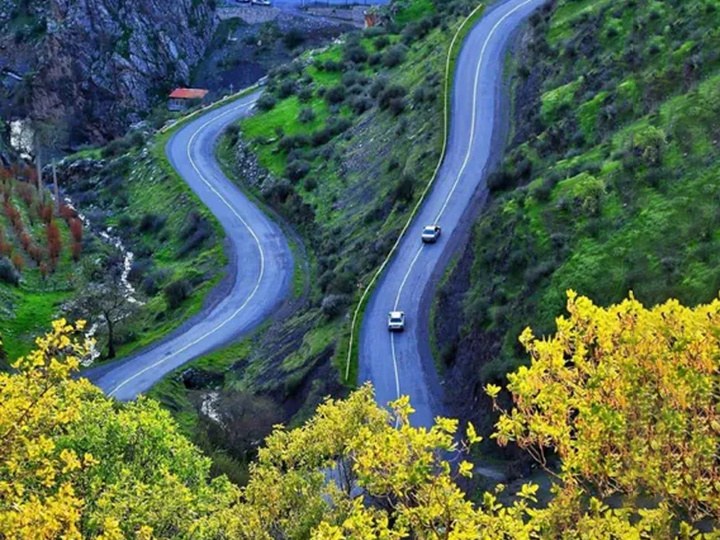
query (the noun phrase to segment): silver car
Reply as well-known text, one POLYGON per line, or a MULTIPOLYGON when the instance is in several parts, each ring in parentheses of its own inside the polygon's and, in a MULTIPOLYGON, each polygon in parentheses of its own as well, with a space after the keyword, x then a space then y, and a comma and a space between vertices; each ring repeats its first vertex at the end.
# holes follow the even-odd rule
POLYGON ((391 311, 388 316, 388 325, 389 331, 403 331, 405 327, 405 316, 404 312, 400 311, 391 311))
POLYGON ((439 239, 441 232, 441 228, 436 225, 430 225, 425 227, 422 233, 422 241, 425 243, 435 243, 439 239))

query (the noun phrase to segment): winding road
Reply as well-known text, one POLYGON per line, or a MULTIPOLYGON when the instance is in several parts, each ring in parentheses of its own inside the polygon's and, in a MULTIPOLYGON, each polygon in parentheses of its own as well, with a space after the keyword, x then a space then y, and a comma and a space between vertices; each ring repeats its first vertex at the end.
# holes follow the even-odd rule
POLYGON ((120 400, 130 400, 149 389, 165 375, 185 363, 228 343, 251 330, 268 317, 290 292, 293 274, 293 257, 287 241, 280 228, 246 197, 239 188, 224 175, 215 159, 216 143, 225 127, 250 112, 260 93, 256 92, 202 115, 179 129, 172 137, 166 147, 166 153, 173 166, 219 221, 225 232, 230 262, 227 284, 220 299, 216 291, 210 295, 214 300, 164 340, 126 359, 88 371, 84 374, 108 394, 120 400))
POLYGON ((375 388, 377 402, 384 404, 407 394, 415 411, 410 420, 416 426, 431 426, 435 416, 443 414, 442 389, 429 346, 428 316, 429 309, 428 292, 434 291, 434 282, 444 269, 455 246, 449 237, 462 234, 471 225, 464 214, 471 205, 485 194, 485 173, 498 144, 497 133, 502 126, 499 117, 505 55, 510 38, 531 13, 547 0, 503 0, 490 8, 468 34, 457 59, 451 102, 450 128, 446 153, 434 185, 377 285, 368 303, 360 333, 360 381, 371 381, 375 388), (406 329, 402 334, 388 333, 386 316, 390 310, 400 310, 406 313, 406 329), (442 226, 442 235, 437 244, 423 245, 420 240, 422 229, 431 223, 442 226))
MULTIPOLYGON (((465 212, 485 194, 484 175, 497 144, 503 78, 504 56, 511 36, 535 9, 547 0, 503 0, 495 4, 468 33, 456 62, 447 150, 434 185, 381 278, 368 303, 360 333, 360 380, 373 382, 378 402, 383 404, 408 394, 415 411, 411 419, 414 425, 431 426, 436 415, 443 414, 441 386, 430 351, 428 326, 429 296, 463 233, 469 228, 471 221, 465 212), (397 309, 405 311, 408 320, 403 334, 390 334, 387 329, 387 312, 397 309), (438 244, 424 246, 419 239, 423 228, 427 224, 439 224, 444 232, 438 244)), ((281 303, 290 290, 293 272, 292 254, 282 231, 223 174, 215 159, 215 145, 224 128, 250 111, 260 93, 254 93, 203 115, 178 130, 165 148, 171 163, 224 227, 230 248, 232 286, 218 299, 160 343, 125 360, 91 370, 85 375, 118 400, 129 400, 148 390, 167 373, 198 356, 220 347, 257 326, 281 303)))

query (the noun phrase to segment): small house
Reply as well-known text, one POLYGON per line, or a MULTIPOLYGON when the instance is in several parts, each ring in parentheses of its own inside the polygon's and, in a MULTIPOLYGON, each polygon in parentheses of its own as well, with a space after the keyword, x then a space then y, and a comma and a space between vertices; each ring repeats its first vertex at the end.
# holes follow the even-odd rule
POLYGON ((209 91, 205 89, 183 88, 176 88, 169 96, 168 108, 172 111, 183 111, 198 104, 202 104, 209 91))

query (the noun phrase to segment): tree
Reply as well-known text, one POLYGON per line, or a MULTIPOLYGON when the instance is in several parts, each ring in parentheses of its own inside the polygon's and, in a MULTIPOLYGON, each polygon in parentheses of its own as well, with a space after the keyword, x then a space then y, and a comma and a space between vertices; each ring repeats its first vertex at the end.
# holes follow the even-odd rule
MULTIPOLYGON (((582 540, 672 538, 718 540, 720 532, 699 533, 683 519, 716 514, 719 499, 713 481, 717 470, 716 383, 720 353, 720 300, 691 310, 673 301, 647 311, 633 299, 606 310, 570 293, 569 318, 559 318, 557 334, 541 341, 526 330, 521 339, 531 354, 531 365, 508 376, 515 409, 502 415, 495 436, 502 445, 513 439, 546 466, 548 448, 563 459, 554 496, 546 506, 539 505, 536 484, 523 485, 508 506, 497 501, 502 485, 484 494, 476 505, 461 490, 458 480, 473 476, 473 465, 462 458, 480 438, 470 423, 461 430, 458 421, 439 417, 431 428, 413 428, 408 420, 413 410, 406 396, 389 405, 389 410, 376 405, 372 388, 367 384, 343 400, 326 399, 306 424, 291 430, 277 425, 258 453, 247 485, 241 490, 222 477, 210 481, 210 462, 178 432, 177 425, 157 403, 143 398, 134 403, 115 403, 86 381, 72 378, 91 345, 80 333, 85 323, 55 322, 51 334, 37 340, 37 350, 14 363, 15 374, 0 373, 0 539, 49 538, 248 540, 306 539, 315 540, 444 540, 568 538, 582 540), (611 509, 602 498, 611 493, 633 493, 635 484, 645 491, 645 500, 626 500, 611 509)), ((496 399, 501 388, 488 385, 488 393, 496 399)))
MULTIPOLYGON (((632 297, 618 305, 605 309, 570 291, 567 306, 569 317, 557 319, 558 331, 553 337, 536 339, 528 328, 522 335, 521 341, 531 355, 531 364, 508 376, 515 409, 501 415, 496 436, 501 445, 513 441, 528 451, 544 467, 548 466, 548 449, 553 449, 562 461, 561 479, 568 485, 587 483, 597 488, 603 497, 620 494, 630 498, 629 507, 641 495, 659 498, 688 512, 693 519, 720 517, 720 465, 715 455, 720 443, 720 412, 717 406, 717 379, 720 366, 720 301, 692 309, 684 307, 674 300, 648 310, 632 297)), ((495 398, 500 388, 491 386, 488 392, 495 398)))
POLYGON ((139 304, 123 281, 119 269, 96 266, 89 261, 82 272, 82 277, 78 286, 79 292, 77 298, 71 305, 69 311, 75 317, 99 323, 105 329, 107 336, 107 358, 111 359, 116 356, 116 328, 118 323, 134 314, 139 304))
POLYGON ((69 324, 62 320, 54 323, 52 333, 37 340, 37 349, 14 363, 15 374, 0 373, 0 537, 7 540, 96 538, 105 540, 131 538, 142 539, 192 538, 190 531, 195 520, 204 516, 223 502, 238 498, 238 490, 223 479, 209 481, 209 461, 178 432, 175 422, 154 401, 142 399, 130 404, 118 405, 84 379, 76 380, 70 377, 88 355, 91 344, 83 337, 84 323, 69 324))

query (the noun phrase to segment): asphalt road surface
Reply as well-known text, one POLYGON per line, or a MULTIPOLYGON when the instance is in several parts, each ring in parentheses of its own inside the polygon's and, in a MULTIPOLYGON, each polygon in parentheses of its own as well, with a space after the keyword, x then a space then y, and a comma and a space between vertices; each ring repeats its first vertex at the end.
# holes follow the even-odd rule
POLYGON ((493 5, 467 35, 457 61, 453 87, 449 137, 446 155, 435 184, 371 296, 362 324, 360 338, 360 381, 371 381, 375 388, 377 401, 383 404, 408 394, 415 412, 410 421, 417 426, 431 426, 435 416, 443 414, 442 389, 430 351, 428 327, 429 303, 423 298, 433 279, 446 264, 453 246, 448 238, 468 225, 461 222, 468 207, 485 188, 485 172, 491 161, 494 148, 493 135, 501 128, 499 117, 505 53, 511 36, 536 8, 541 6, 546 0, 505 0, 493 5), (406 330, 402 333, 389 333, 387 325, 388 312, 397 309, 406 313, 406 330), (423 227, 432 223, 442 227, 442 235, 437 244, 422 245, 420 237, 423 227))
POLYGON ((255 327, 273 312, 290 291, 293 272, 293 260, 289 246, 280 228, 247 198, 221 171, 215 159, 215 145, 224 128, 232 122, 249 113, 260 93, 255 93, 200 116, 177 131, 167 145, 166 152, 173 166, 219 221, 225 231, 229 246, 229 281, 222 297, 214 300, 178 330, 158 344, 127 359, 91 370, 84 374, 110 395, 120 400, 130 400, 149 389, 165 375, 185 363, 232 341, 255 327))

